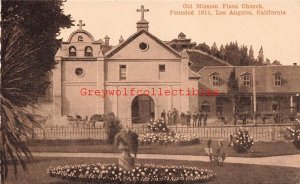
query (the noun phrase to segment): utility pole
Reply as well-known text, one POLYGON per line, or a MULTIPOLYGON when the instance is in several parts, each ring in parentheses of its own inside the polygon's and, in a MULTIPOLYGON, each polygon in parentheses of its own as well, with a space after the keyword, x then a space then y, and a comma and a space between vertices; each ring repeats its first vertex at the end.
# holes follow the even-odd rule
POLYGON ((253 110, 254 116, 253 121, 254 119, 254 125, 256 125, 256 109, 257 111, 256 106, 256 89, 255 74, 255 67, 254 65, 252 69, 253 77, 253 110))

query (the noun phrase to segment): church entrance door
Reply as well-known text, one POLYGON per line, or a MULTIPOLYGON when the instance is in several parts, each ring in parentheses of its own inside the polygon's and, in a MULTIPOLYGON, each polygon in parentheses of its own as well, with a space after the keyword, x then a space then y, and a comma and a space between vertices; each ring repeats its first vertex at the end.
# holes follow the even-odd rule
POLYGON ((131 107, 132 117, 132 122, 135 123, 145 123, 149 121, 150 121, 151 118, 154 119, 154 101, 151 96, 145 95, 140 95, 138 96, 137 96, 133 99, 131 107))

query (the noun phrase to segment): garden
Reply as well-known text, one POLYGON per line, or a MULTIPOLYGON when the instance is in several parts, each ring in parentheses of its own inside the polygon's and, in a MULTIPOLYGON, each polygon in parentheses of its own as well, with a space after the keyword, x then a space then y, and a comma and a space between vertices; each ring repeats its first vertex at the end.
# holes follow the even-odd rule
MULTIPOLYGON (((119 146, 118 153, 122 152, 119 160, 115 159, 101 158, 70 158, 62 160, 62 158, 53 158, 50 160, 44 158, 40 158, 35 162, 29 164, 30 166, 37 165, 44 169, 43 173, 37 177, 45 181, 55 181, 50 183, 131 183, 135 184, 140 183, 174 183, 179 184, 184 183, 188 184, 193 183, 255 183, 263 181, 277 182, 282 181, 294 182, 299 176, 299 169, 295 168, 234 164, 225 163, 224 167, 217 167, 207 162, 189 161, 157 160, 146 160, 135 158, 131 168, 129 169, 124 168, 120 163, 120 159, 127 163, 131 158, 129 154, 131 147, 129 141, 136 135, 136 140, 138 143, 138 154, 194 155, 208 156, 204 149, 207 148, 207 140, 200 140, 200 138, 194 135, 185 135, 173 132, 169 130, 163 121, 153 121, 148 124, 149 132, 137 136, 133 131, 122 129, 119 125, 119 120, 112 116, 107 127, 106 131, 110 140, 103 141, 95 140, 84 140, 36 141, 30 142, 30 149, 34 152, 66 152, 109 153, 116 152, 116 139, 119 146), (227 175, 228 172, 232 173, 233 178, 227 175), (250 174, 252 172, 256 172, 256 177, 250 174), (243 172, 251 172, 248 175, 243 172), (278 178, 274 178, 275 174, 278 178)), ((227 156, 248 157, 259 157, 292 154, 299 154, 300 151, 297 146, 299 141, 299 127, 294 128, 288 127, 285 132, 285 136, 289 141, 275 142, 256 142, 246 129, 241 128, 233 135, 229 141, 222 140, 223 151, 227 156)), ((211 140, 210 143, 211 147, 218 152, 220 141, 211 140)), ((25 183, 33 183, 33 176, 26 176, 25 183)))
MULTIPOLYGON (((206 146, 204 142, 201 146, 200 138, 196 136, 189 136, 176 133, 170 131, 162 120, 153 121, 148 124, 149 132, 138 136, 134 132, 123 130, 110 137, 115 137, 115 141, 118 140, 118 145, 126 145, 119 147, 123 152, 120 157, 117 165, 116 162, 110 163, 97 163, 72 164, 47 167, 48 176, 61 178, 69 181, 99 183, 156 183, 188 183, 186 184, 213 181, 219 176, 215 171, 216 167, 211 166, 209 169, 205 168, 185 166, 177 164, 173 165, 168 164, 166 165, 150 163, 143 164, 139 163, 131 163, 129 159, 133 159, 130 155, 130 140, 135 134, 141 150, 142 150, 148 146, 155 146, 161 155, 163 148, 169 151, 171 151, 167 148, 174 147, 174 154, 178 154, 178 150, 200 147, 205 150, 207 146, 211 149, 212 143, 216 145, 216 141, 209 140, 206 146), (133 165, 130 168, 124 167, 122 162, 133 165)), ((227 151, 238 155, 253 156, 254 150, 254 140, 246 129, 240 128, 235 134, 231 136, 229 142, 222 142, 222 146, 217 149, 217 154, 221 152, 221 148, 223 154, 222 163, 225 159, 225 155, 228 155, 227 151), (223 147, 224 143, 227 145, 223 147)), ((293 142, 296 147, 291 148, 296 150, 299 139, 299 128, 294 129, 290 128, 286 128, 286 136, 293 142)), ((218 162, 218 155, 214 155, 214 156, 218 162)), ((144 152, 149 154, 149 149, 144 152)), ((191 150, 189 150, 188 154, 192 154, 191 150)), ((110 123, 114 123, 113 119, 110 123)), ((114 131, 106 131, 110 133, 114 131)), ((224 166, 222 164, 218 166, 224 166)))
MULTIPOLYGON (((137 159, 137 163, 142 165, 151 164, 167 166, 178 165, 189 167, 200 167, 203 169, 213 170, 216 175, 213 179, 213 182, 209 182, 207 183, 222 184, 239 183, 243 184, 250 183, 262 183, 262 181, 268 181, 268 183, 297 183, 300 179, 300 169, 287 167, 262 166, 256 165, 234 164, 227 163, 222 167, 212 167, 210 163, 206 162, 172 161, 174 160, 147 160, 137 159)), ((104 158, 58 158, 52 157, 48 158, 42 157, 44 158, 39 157, 28 163, 28 167, 29 173, 26 173, 20 170, 17 178, 14 177, 13 168, 9 167, 11 172, 9 172, 7 183, 12 184, 18 183, 27 184, 87 184, 87 182, 68 180, 64 180, 60 177, 49 177, 46 171, 51 166, 55 167, 59 166, 74 165, 90 165, 98 163, 105 164, 116 163, 118 159, 104 158)))

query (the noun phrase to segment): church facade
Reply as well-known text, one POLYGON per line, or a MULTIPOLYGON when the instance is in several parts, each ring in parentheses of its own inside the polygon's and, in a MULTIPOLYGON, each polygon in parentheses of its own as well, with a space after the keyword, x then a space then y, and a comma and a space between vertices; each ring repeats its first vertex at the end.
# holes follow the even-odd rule
POLYGON ((68 115, 74 116, 76 114, 83 117, 95 114, 104 114, 112 112, 120 118, 123 123, 129 124, 133 122, 146 122, 152 118, 157 120, 163 110, 167 111, 175 109, 179 112, 195 111, 198 110, 198 96, 194 96, 188 93, 193 89, 198 90, 198 75, 188 68, 189 62, 188 55, 186 51, 180 53, 175 50, 153 35, 148 31, 149 23, 144 18, 144 12, 147 10, 142 7, 140 10, 142 14, 141 19, 137 24, 137 31, 131 36, 125 40, 121 37, 118 45, 114 47, 110 46, 108 35, 102 40, 96 41, 90 33, 82 29, 83 24, 80 20, 79 28, 70 35, 67 41, 62 43, 61 47, 55 56, 57 64, 52 73, 51 101, 42 104, 44 111, 50 116, 50 121, 57 123, 62 120, 60 118, 68 115))

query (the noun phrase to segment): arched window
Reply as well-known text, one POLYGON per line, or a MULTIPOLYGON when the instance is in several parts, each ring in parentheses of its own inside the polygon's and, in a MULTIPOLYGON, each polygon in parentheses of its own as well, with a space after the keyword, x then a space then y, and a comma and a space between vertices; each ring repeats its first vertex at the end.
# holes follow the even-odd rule
POLYGON ((93 51, 91 47, 90 46, 86 46, 88 47, 85 47, 85 56, 93 56, 93 51))
POLYGON ((83 37, 82 36, 78 36, 78 42, 82 42, 83 41, 83 37))
POLYGON ((204 112, 210 112, 210 105, 208 101, 204 101, 201 105, 201 111, 204 112))
POLYGON ((72 47, 69 47, 69 56, 76 56, 76 48, 74 46, 70 46, 72 47))

